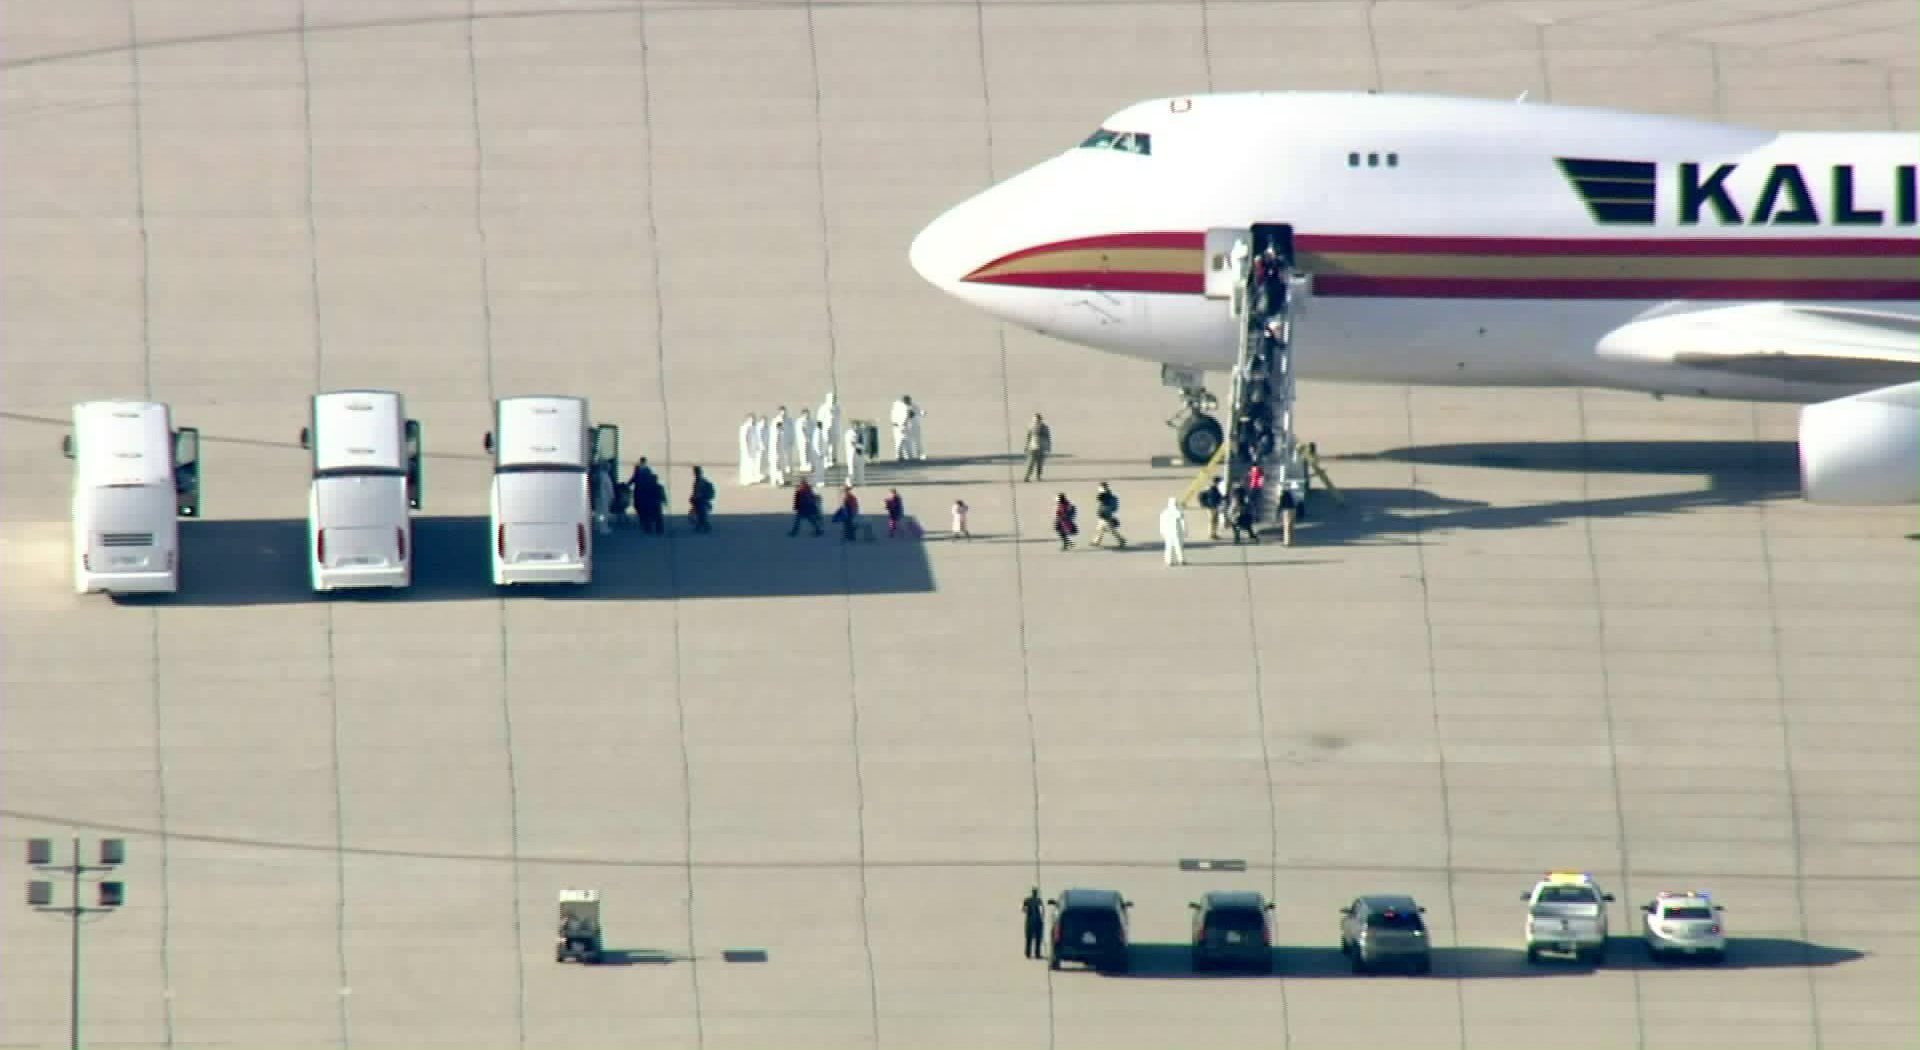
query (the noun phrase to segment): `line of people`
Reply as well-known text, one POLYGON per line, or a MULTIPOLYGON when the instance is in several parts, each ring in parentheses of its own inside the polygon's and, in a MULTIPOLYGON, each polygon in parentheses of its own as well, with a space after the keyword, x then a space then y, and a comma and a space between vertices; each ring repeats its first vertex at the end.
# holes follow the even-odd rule
MULTIPOLYGON (((615 482, 611 462, 594 470, 593 503, 599 532, 606 533, 612 523, 624 522, 630 508, 643 534, 664 535, 668 490, 643 455, 626 482, 615 482)), ((844 543, 875 536, 863 519, 854 484, 842 485, 840 503, 829 519, 824 519, 821 490, 804 476, 795 482, 789 538, 798 536, 803 525, 811 528, 814 536, 826 535, 823 519, 838 527, 844 543)), ((1210 538, 1218 539, 1218 526, 1225 520, 1232 520, 1236 544, 1242 532, 1253 535, 1250 499, 1240 485, 1227 494, 1224 479, 1218 478, 1201 496, 1201 503, 1213 511, 1210 538), (1223 498, 1232 510, 1220 511, 1223 498)), ((1188 535, 1186 517, 1176 498, 1169 497, 1157 520, 1167 566, 1185 565, 1184 545, 1188 535)), ((1100 547, 1111 534, 1119 550, 1129 547, 1118 516, 1120 501, 1108 482, 1100 482, 1095 497, 1097 527, 1091 546, 1100 547)), ((692 466, 687 516, 694 532, 710 532, 716 490, 700 466, 692 466)), ((924 532, 918 521, 907 514, 904 498, 897 488, 890 488, 882 502, 888 538, 923 538, 924 532)), ((1056 496, 1052 525, 1063 551, 1070 550, 1079 531, 1078 509, 1063 491, 1056 496)), ((971 539, 969 505, 958 498, 951 504, 949 539, 971 539)))
MULTIPOLYGON (((605 534, 615 524, 624 522, 630 508, 643 534, 666 535, 665 513, 669 500, 667 488, 650 466, 648 457, 639 458, 627 481, 615 481, 615 464, 608 460, 595 467, 591 491, 597 531, 605 534)), ((692 466, 688 504, 688 518, 693 532, 711 532, 711 514, 716 495, 715 488, 700 466, 692 466)))
MULTIPOLYGON (((1230 485, 1216 477, 1212 496, 1203 495, 1203 503, 1210 512, 1210 537, 1218 540, 1221 525, 1230 526, 1235 544, 1244 536, 1258 544, 1256 525, 1265 516, 1263 462, 1274 455, 1279 437, 1274 403, 1277 362, 1288 338, 1286 315, 1289 307, 1288 266, 1271 240, 1252 261, 1253 323, 1257 326, 1248 373, 1244 378, 1244 401, 1236 407, 1232 465, 1248 464, 1244 480, 1230 485)), ((1292 496, 1283 486, 1279 495, 1283 504, 1291 504, 1292 496)))
MULTIPOLYGON (((813 536, 824 536, 821 496, 807 478, 801 478, 796 485, 792 504, 794 516, 788 534, 789 538, 798 536, 802 524, 811 526, 813 536)), ((861 521, 859 500, 853 485, 842 486, 840 505, 831 517, 831 522, 840 529, 843 542, 852 542, 862 537, 873 539, 872 530, 861 521)), ((896 489, 889 489, 882 505, 886 517, 888 538, 919 538, 924 534, 917 521, 906 515, 904 499, 896 489)), ((971 538, 966 529, 966 504, 956 500, 954 513, 955 535, 971 538)))
POLYGON ((1257 461, 1248 470, 1246 480, 1240 484, 1229 486, 1224 476, 1216 475, 1212 483, 1200 492, 1198 499, 1201 505, 1209 514, 1209 539, 1219 540, 1222 527, 1230 528, 1233 543, 1240 544, 1245 539, 1255 544, 1260 543, 1256 528, 1264 482, 1264 473, 1257 461))
MULTIPOLYGON (((1158 524, 1167 566, 1185 565, 1184 546, 1187 536, 1185 516, 1177 498, 1170 497, 1160 514, 1158 524)), ((1092 546, 1103 546, 1105 537, 1110 534, 1115 538, 1119 549, 1126 549, 1128 542, 1120 530, 1119 499, 1107 482, 1101 482, 1096 493, 1096 517, 1099 523, 1092 542, 1092 546)), ((1053 529, 1060 542, 1062 551, 1072 550, 1074 536, 1078 534, 1077 508, 1062 491, 1057 494, 1053 515, 1053 529)))

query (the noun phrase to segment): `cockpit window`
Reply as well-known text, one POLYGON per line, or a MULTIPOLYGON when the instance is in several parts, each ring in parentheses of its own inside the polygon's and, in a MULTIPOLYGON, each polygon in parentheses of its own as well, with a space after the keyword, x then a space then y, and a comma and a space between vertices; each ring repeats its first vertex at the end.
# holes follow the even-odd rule
POLYGON ((1151 135, 1143 132, 1124 132, 1100 128, 1080 144, 1080 148, 1113 150, 1141 155, 1151 155, 1151 135))

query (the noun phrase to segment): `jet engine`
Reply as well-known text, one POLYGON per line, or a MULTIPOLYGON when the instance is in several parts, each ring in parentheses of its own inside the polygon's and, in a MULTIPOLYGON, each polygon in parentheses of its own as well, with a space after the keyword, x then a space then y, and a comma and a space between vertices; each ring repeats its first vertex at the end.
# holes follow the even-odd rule
POLYGON ((1809 501, 1830 504, 1885 505, 1920 503, 1920 381, 1808 406, 1802 410, 1799 428, 1799 446, 1803 492, 1809 501))

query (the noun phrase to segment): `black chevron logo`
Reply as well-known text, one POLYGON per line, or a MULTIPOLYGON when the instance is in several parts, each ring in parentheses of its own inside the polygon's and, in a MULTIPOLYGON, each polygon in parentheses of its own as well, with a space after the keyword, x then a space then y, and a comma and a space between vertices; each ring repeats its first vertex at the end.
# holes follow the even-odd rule
POLYGON ((1648 162, 1578 158, 1556 158, 1557 165, 1585 204, 1596 223, 1603 225, 1653 225, 1656 215, 1656 163, 1648 162))

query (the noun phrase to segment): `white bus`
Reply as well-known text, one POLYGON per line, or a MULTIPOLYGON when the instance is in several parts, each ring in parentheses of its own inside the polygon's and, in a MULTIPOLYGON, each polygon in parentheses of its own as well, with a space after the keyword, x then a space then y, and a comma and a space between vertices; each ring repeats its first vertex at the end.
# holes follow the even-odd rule
POLYGON ((587 400, 574 397, 538 396, 505 398, 496 401, 495 429, 487 433, 484 446, 495 458, 490 498, 492 567, 494 584, 551 583, 587 584, 591 581, 594 525, 592 469, 613 469, 618 457, 618 427, 589 423, 587 400))
POLYGON ((320 393, 312 398, 310 424, 300 432, 301 445, 312 452, 308 556, 312 589, 319 592, 348 588, 404 588, 410 585, 413 550, 410 510, 420 507, 420 429, 416 422, 406 418, 403 397, 390 391, 351 390, 320 393))
POLYGON ((74 585, 76 593, 176 593, 179 581, 178 517, 195 517, 199 514, 198 431, 194 428, 172 428, 167 404, 109 399, 74 405, 72 433, 63 440, 63 452, 75 462, 72 520, 74 585))

